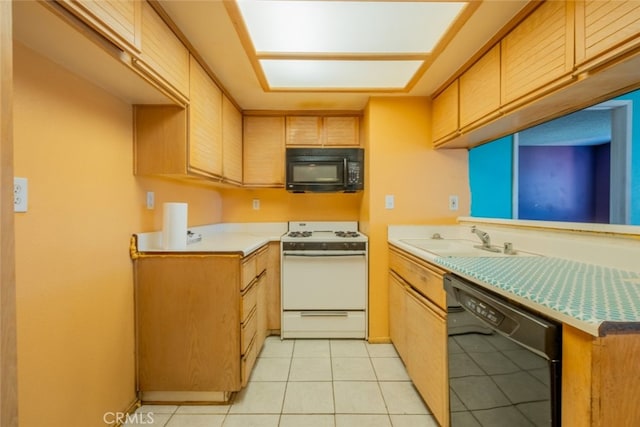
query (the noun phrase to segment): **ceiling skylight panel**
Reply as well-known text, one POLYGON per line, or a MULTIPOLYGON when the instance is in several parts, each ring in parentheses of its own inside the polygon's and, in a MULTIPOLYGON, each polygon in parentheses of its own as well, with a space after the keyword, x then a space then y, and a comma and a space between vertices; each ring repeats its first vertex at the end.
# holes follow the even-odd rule
POLYGON ((317 88, 352 89, 367 89, 374 88, 403 89, 421 65, 423 61, 369 61, 361 60, 346 61, 316 60, 261 60, 260 63, 265 73, 270 87, 274 89, 317 88))
POLYGON ((255 0, 239 0, 238 4, 256 52, 261 53, 429 53, 464 7, 465 2, 445 2, 441 3, 416 1, 398 2, 255 0))

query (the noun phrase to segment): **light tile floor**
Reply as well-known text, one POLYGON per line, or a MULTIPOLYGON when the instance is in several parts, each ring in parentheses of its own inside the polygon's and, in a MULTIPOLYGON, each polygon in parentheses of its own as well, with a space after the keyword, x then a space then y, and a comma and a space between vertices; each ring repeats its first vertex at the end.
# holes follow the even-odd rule
POLYGON ((146 419, 138 418, 140 424, 125 424, 161 427, 399 427, 433 427, 437 424, 410 381, 402 362, 391 344, 370 344, 361 340, 282 340, 278 337, 269 337, 266 341, 251 376, 248 386, 236 395, 230 405, 183 406, 163 405, 145 405, 138 409, 139 414, 149 414, 146 419))

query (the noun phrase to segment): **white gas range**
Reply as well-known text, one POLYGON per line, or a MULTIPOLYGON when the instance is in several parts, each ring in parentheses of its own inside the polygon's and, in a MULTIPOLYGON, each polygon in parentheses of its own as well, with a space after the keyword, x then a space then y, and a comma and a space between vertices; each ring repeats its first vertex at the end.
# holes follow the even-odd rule
POLYGON ((342 222, 307 222, 289 222, 289 232, 281 238, 281 299, 282 315, 281 338, 367 338, 367 300, 368 240, 366 236, 358 231, 358 223, 354 221, 342 222))

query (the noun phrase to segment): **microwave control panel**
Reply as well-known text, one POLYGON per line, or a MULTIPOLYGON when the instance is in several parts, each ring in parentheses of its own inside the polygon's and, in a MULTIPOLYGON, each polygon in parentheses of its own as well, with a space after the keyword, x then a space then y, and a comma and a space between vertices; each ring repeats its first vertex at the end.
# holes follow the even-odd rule
POLYGON ((361 163, 357 162, 348 162, 347 179, 347 185, 351 186, 352 185, 357 185, 362 183, 361 163))

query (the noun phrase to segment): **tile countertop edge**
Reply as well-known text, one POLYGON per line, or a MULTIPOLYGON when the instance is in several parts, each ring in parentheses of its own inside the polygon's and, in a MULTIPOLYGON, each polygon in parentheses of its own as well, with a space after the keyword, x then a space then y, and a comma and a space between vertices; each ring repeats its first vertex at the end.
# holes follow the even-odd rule
POLYGON ((458 270, 453 269, 448 265, 444 265, 437 261, 439 257, 436 255, 416 248, 404 243, 398 239, 389 238, 387 242, 417 257, 479 285, 502 296, 512 300, 561 323, 569 325, 578 329, 595 337, 599 337, 616 333, 640 333, 640 322, 625 321, 621 322, 613 321, 600 321, 596 323, 586 321, 576 318, 517 294, 489 283, 458 270))
POLYGON ((194 233, 203 235, 201 241, 188 244, 186 248, 168 250, 163 248, 161 243, 162 235, 161 231, 142 233, 133 233, 137 240, 137 251, 141 253, 152 253, 156 254, 165 253, 241 253, 246 256, 267 243, 280 240, 280 237, 287 231, 287 223, 221 223, 191 227, 187 228, 194 233))

